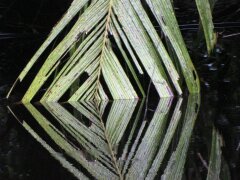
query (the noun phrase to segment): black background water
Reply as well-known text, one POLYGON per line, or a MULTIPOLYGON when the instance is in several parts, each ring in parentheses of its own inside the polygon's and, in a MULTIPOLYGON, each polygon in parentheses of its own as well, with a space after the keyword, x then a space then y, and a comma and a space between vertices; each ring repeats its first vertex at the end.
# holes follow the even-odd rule
MULTIPOLYGON (((28 179, 32 180, 39 179, 74 179, 74 177, 60 165, 58 161, 51 157, 47 151, 30 136, 7 110, 5 106, 8 102, 3 98, 18 74, 39 46, 44 40, 51 29, 57 22, 64 13, 71 2, 70 0, 54 0, 50 1, 44 0, 0 0, 0 96, 1 100, 0 111, 0 179, 28 179)), ((208 142, 213 122, 217 126, 223 136, 225 144, 223 148, 223 153, 231 171, 232 179, 239 179, 240 161, 239 162, 240 124, 240 88, 239 84, 240 76, 240 35, 233 35, 240 32, 240 3, 238 0, 224 1, 222 0, 218 2, 214 11, 214 20, 217 32, 219 37, 218 44, 211 57, 207 56, 204 48, 197 48, 193 45, 197 32, 197 24, 198 18, 193 1, 189 0, 181 1, 175 0, 176 10, 181 28, 189 50, 200 76, 202 87, 202 101, 199 116, 195 127, 189 152, 189 158, 194 160, 198 166, 199 173, 205 174, 208 172, 197 155, 199 153, 205 158, 209 157, 205 149, 210 142, 208 142)), ((192 161, 187 161, 188 166, 190 167, 192 161)), ((190 173, 191 168, 187 169, 190 173)))

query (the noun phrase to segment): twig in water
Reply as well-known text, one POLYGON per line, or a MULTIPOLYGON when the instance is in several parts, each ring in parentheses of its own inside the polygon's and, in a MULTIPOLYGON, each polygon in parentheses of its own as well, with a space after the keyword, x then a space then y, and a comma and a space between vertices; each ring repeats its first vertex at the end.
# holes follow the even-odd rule
POLYGON ((208 170, 208 165, 206 161, 205 161, 200 153, 197 153, 198 156, 202 163, 204 167, 208 170))
POLYGON ((234 33, 232 34, 231 34, 223 36, 223 38, 226 38, 240 35, 240 33, 234 33))

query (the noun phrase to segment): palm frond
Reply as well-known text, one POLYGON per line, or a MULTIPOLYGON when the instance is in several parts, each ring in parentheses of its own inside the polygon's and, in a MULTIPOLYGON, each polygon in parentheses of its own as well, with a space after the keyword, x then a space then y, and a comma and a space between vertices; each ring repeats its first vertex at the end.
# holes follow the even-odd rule
POLYGON ((172 5, 171 0, 157 1, 146 0, 148 7, 144 7, 141 1, 137 0, 100 0, 96 1, 80 0, 74 0, 70 8, 61 20, 54 28, 46 40, 29 62, 21 73, 16 81, 21 83, 29 73, 29 72, 43 56, 47 52, 47 48, 52 44, 68 24, 75 23, 67 34, 48 55, 43 64, 25 93, 22 99, 23 102, 30 102, 40 91, 43 86, 47 89, 45 93, 41 95, 41 101, 59 101, 80 78, 87 74, 87 78, 76 87, 72 88, 69 99, 69 101, 85 100, 125 99, 135 99, 141 96, 145 96, 142 77, 150 79, 158 93, 160 97, 166 97, 173 96, 174 92, 178 94, 182 94, 182 88, 179 81, 181 79, 179 74, 183 74, 185 80, 188 88, 191 93, 199 92, 199 82, 198 78, 179 29, 172 5), (173 62, 171 55, 167 50, 151 20, 149 14, 146 8, 150 9, 157 20, 165 36, 165 40, 171 45, 173 51, 177 57, 177 62, 173 62), (181 67, 178 71, 176 67, 181 67), (80 14, 79 18, 76 14, 80 14))

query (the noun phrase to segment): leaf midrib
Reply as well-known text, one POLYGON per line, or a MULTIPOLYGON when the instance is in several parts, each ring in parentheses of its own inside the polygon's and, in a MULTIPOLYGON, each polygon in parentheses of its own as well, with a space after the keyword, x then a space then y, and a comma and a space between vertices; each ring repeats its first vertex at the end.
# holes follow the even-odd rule
MULTIPOLYGON (((95 87, 95 95, 93 96, 97 97, 98 90, 100 85, 100 79, 102 67, 103 58, 104 54, 104 49, 108 39, 108 33, 110 26, 111 15, 112 13, 113 0, 109 0, 109 4, 108 13, 106 19, 106 23, 103 38, 102 48, 101 53, 99 59, 99 68, 97 78, 97 83, 95 87)), ((118 175, 119 175, 120 180, 123 180, 123 177, 120 170, 118 166, 117 160, 114 154, 112 145, 109 139, 104 123, 100 114, 100 111, 99 113, 99 117, 103 131, 104 131, 104 135, 106 139, 111 156, 112 160, 118 175)), ((98 107, 96 102, 95 101, 95 106, 98 107)), ((99 111, 97 107, 96 109, 99 111)))
POLYGON ((110 26, 109 26, 111 18, 112 11, 113 1, 114 0, 109 0, 109 4, 108 13, 106 18, 106 22, 103 38, 102 48, 101 53, 99 59, 99 67, 96 84, 95 89, 94 96, 97 97, 98 90, 100 85, 100 79, 102 67, 103 55, 105 53, 103 53, 108 37, 108 33, 110 26))
POLYGON ((108 147, 110 152, 111 158, 113 162, 113 166, 114 165, 118 175, 119 175, 120 180, 123 180, 124 179, 122 174, 119 168, 117 160, 113 150, 113 148, 107 133, 107 131, 102 118, 101 115, 99 108, 98 110, 97 102, 95 102, 95 105, 97 112, 98 117, 100 121, 100 123, 102 127, 104 134, 105 137, 107 142, 108 147))

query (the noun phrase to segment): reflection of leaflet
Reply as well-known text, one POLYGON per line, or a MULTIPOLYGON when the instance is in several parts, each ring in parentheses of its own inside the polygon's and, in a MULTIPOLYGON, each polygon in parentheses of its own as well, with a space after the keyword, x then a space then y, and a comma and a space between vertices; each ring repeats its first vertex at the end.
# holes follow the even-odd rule
POLYGON ((163 176, 162 174, 163 179, 173 180, 177 179, 181 179, 181 178, 183 174, 184 167, 186 160, 187 153, 192 133, 198 113, 200 105, 200 96, 198 95, 188 96, 188 101, 183 120, 183 125, 179 141, 176 149, 172 154, 168 162, 168 164, 165 170, 163 176))
POLYGON ((221 137, 219 133, 216 129, 217 128, 213 127, 212 134, 211 155, 210 153, 209 168, 207 178, 207 180, 218 179, 219 179, 220 175, 221 167, 221 153, 222 155, 221 146, 221 137))
POLYGON ((27 123, 23 122, 23 126, 38 142, 46 149, 47 149, 50 154, 61 163, 61 165, 74 175, 77 178, 81 180, 85 180, 89 179, 80 171, 70 163, 61 155, 48 145, 39 135, 35 132, 34 131, 27 123))
POLYGON ((158 151, 158 152, 153 162, 146 178, 149 179, 154 179, 154 178, 157 174, 158 171, 162 164, 164 158, 166 154, 173 137, 180 120, 182 113, 180 109, 182 104, 182 99, 181 97, 178 101, 174 111, 172 115, 170 123, 166 132, 165 131, 164 139, 163 139, 158 151))
POLYGON ((79 179, 93 178, 100 179, 153 179, 159 175, 159 169, 164 170, 165 166, 162 162, 167 158, 168 164, 164 172, 164 177, 169 177, 169 179, 173 179, 177 177, 181 177, 185 162, 190 138, 198 110, 199 104, 199 98, 195 96, 188 98, 188 103, 185 110, 182 104, 183 99, 179 98, 177 102, 172 104, 172 98, 161 99, 156 107, 152 107, 147 111, 148 115, 144 114, 145 110, 144 101, 140 102, 133 100, 121 100, 110 103, 104 102, 72 102, 69 104, 62 104, 51 102, 41 103, 51 116, 44 113, 44 116, 37 108, 42 109, 42 106, 35 107, 31 104, 24 105, 30 113, 49 136, 61 149, 65 151, 64 155, 70 156, 75 161, 73 165, 70 158, 60 156, 49 144, 39 137, 40 133, 35 132, 24 120, 23 125, 29 132, 38 141, 57 159, 71 172, 79 179), (170 159, 169 156, 172 150, 170 146, 180 122, 183 122, 183 126, 178 144, 170 159), (90 173, 92 177, 83 172, 79 172, 78 164, 90 173), (54 121, 50 119, 46 117, 54 117, 54 121), (151 109, 155 109, 154 114, 151 109))
MULTIPOLYGON (((30 104, 27 104, 23 106, 25 106, 33 116, 36 120, 42 127, 55 143, 60 147, 71 157, 81 164, 88 171, 94 176, 97 177, 107 177, 110 179, 115 179, 117 178, 115 174, 109 169, 105 166, 99 161, 97 160, 93 161, 89 161, 85 156, 85 153, 79 149, 75 147, 73 143, 69 142, 69 141, 63 133, 62 133, 41 114, 34 106, 30 104)), ((63 126, 63 128, 68 128, 65 126, 63 126)), ((82 130, 82 128, 78 130, 82 130)), ((97 137, 93 137, 91 138, 95 138, 97 137)), ((96 148, 96 152, 98 152, 97 150, 96 148)), ((77 136, 80 137, 80 135, 77 136)), ((55 105, 57 104, 56 102, 55 105)), ((59 103, 57 106, 58 107, 59 103)), ((62 110, 64 109, 59 109, 62 110)))
POLYGON ((113 147, 118 145, 122 137, 125 132, 128 125, 131 117, 132 117, 134 111, 137 104, 137 101, 135 100, 130 101, 128 100, 119 100, 117 101, 113 101, 111 109, 108 115, 107 121, 106 124, 106 133, 109 137, 109 140, 113 147))
POLYGON ((144 179, 146 176, 148 170, 151 166, 152 162, 155 158, 155 155, 163 139, 167 124, 168 120, 169 111, 171 107, 171 103, 172 99, 170 98, 163 98, 165 99, 161 99, 153 116, 153 117, 150 122, 138 148, 135 153, 128 171, 127 176, 126 174, 127 179, 144 179))

